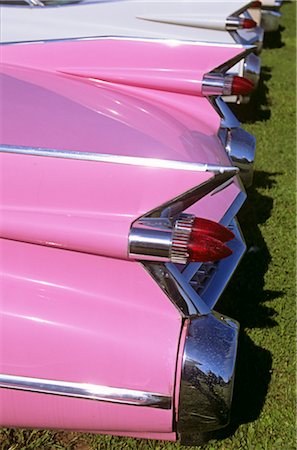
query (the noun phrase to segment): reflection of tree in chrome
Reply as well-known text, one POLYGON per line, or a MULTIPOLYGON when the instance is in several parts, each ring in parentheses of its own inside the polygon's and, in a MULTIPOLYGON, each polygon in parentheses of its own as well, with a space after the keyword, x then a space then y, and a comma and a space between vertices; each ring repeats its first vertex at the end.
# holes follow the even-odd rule
POLYGON ((197 367, 198 366, 194 364, 188 367, 188 372, 186 377, 189 381, 192 388, 192 393, 197 399, 197 411, 195 411, 195 416, 199 416, 202 425, 209 430, 217 428, 221 424, 225 424, 227 423, 230 411, 230 404, 227 404, 228 400, 224 398, 224 392, 231 382, 226 383, 221 376, 218 376, 211 372, 206 373, 197 367), (195 393, 193 388, 193 387, 195 387, 195 393), (212 415, 210 416, 210 411, 212 415))

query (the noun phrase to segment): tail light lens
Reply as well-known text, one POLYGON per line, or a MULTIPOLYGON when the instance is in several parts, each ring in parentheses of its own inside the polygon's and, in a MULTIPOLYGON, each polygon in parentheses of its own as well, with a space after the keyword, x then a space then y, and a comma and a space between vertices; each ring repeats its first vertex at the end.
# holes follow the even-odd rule
POLYGON ((205 235, 196 235, 193 233, 191 233, 189 244, 188 243, 189 261, 194 261, 205 262, 216 261, 232 255, 232 250, 219 240, 209 236, 205 235))
POLYGON ((249 8, 261 8, 262 6, 262 5, 261 1, 253 1, 249 6, 249 8))
POLYGON ((250 94, 254 87, 254 83, 250 80, 246 78, 237 76, 227 75, 222 74, 218 73, 210 73, 204 76, 202 84, 202 93, 207 96, 212 95, 242 95, 244 96, 250 94))
POLYGON ((210 220, 185 215, 181 215, 176 221, 173 235, 171 256, 177 263, 176 259, 183 259, 183 262, 193 261, 202 262, 216 261, 232 255, 232 250, 224 243, 233 239, 234 235, 229 229, 218 223, 210 220))
POLYGON ((199 218, 186 214, 182 214, 177 217, 172 228, 166 230, 159 220, 157 227, 151 227, 149 223, 144 218, 141 228, 132 228, 129 237, 129 256, 133 258, 141 260, 170 261, 175 263, 184 264, 191 261, 204 262, 218 261, 231 255, 232 251, 225 243, 234 238, 234 234, 227 228, 220 224, 210 220, 199 218))
POLYGON ((194 235, 201 234, 206 235, 211 237, 222 242, 226 242, 232 240, 234 237, 234 233, 227 228, 216 222, 207 219, 201 218, 196 217, 193 222, 191 235, 196 234, 194 235))
POLYGON ((254 83, 250 80, 246 78, 237 76, 234 76, 232 82, 232 94, 239 95, 247 95, 251 93, 251 92, 254 88, 254 83))
POLYGON ((242 20, 240 28, 247 29, 255 28, 257 25, 257 24, 253 19, 247 18, 246 18, 242 19, 242 20))

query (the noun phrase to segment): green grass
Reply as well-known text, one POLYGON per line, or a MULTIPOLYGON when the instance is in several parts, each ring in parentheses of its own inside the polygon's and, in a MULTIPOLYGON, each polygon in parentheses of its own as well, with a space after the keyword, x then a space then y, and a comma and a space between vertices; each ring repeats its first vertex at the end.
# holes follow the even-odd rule
MULTIPOLYGON (((283 6, 282 30, 266 40, 266 47, 261 56, 263 69, 261 85, 251 104, 236 111, 243 123, 245 129, 257 137, 257 155, 254 185, 249 191, 248 199, 239 216, 240 221, 247 243, 248 251, 224 295, 216 309, 240 321, 241 327, 232 419, 229 427, 221 431, 205 445, 188 447, 189 450, 272 449, 292 450, 296 448, 295 435, 295 244, 295 155, 296 147, 295 134, 296 74, 295 59, 295 2, 283 6)), ((177 450, 183 448, 180 444, 85 434, 26 430, 4 430, 0 435, 0 449, 5 450, 37 449, 116 450, 124 449, 139 450, 177 450)))

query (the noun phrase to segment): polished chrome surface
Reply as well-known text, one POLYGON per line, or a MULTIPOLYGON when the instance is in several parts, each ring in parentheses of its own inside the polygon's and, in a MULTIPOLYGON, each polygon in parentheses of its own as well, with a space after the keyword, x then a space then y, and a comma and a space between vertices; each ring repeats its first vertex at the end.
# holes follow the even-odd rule
POLYGON ((243 59, 245 59, 251 52, 255 51, 257 47, 254 45, 243 45, 244 49, 245 50, 234 57, 212 70, 212 73, 224 73, 234 66, 236 64, 243 59))
POLYGON ((195 277, 200 276, 202 270, 205 275, 205 266, 201 263, 189 263, 185 265, 169 263, 151 262, 143 262, 143 265, 183 316, 184 317, 189 317, 201 314, 208 314, 214 306, 219 298, 240 261, 246 249, 244 241, 239 226, 234 218, 246 198, 245 192, 241 192, 225 214, 220 223, 230 228, 235 233, 235 238, 227 244, 233 252, 231 256, 214 264, 215 269, 204 278, 198 289, 195 283, 195 277))
POLYGON ((193 222, 195 217, 192 215, 181 214, 174 220, 167 218, 160 218, 159 220, 146 218, 138 220, 136 225, 133 226, 129 235, 129 258, 136 259, 143 261, 159 261, 167 262, 169 261, 180 264, 185 264, 189 256, 188 251, 188 244, 193 222))
POLYGON ((225 316, 213 313, 190 319, 185 343, 179 401, 179 412, 177 430, 182 439, 200 430, 209 431, 218 429, 227 425, 229 421, 233 390, 238 335, 239 327, 237 322, 225 316))
POLYGON ((257 26, 251 30, 247 29, 240 29, 235 32, 230 32, 236 42, 243 45, 254 45, 254 52, 258 54, 262 51, 263 46, 264 32, 263 28, 259 26, 257 26))
MULTIPOLYGON (((149 212, 139 219, 138 220, 142 220, 148 218, 165 218, 172 221, 178 215, 205 196, 221 186, 226 182, 239 173, 239 169, 236 167, 221 167, 219 172, 217 167, 216 171, 213 171, 214 175, 212 178, 175 198, 149 212)), ((131 226, 136 226, 138 222, 137 221, 131 226)))
POLYGON ((203 77, 202 84, 202 91, 203 95, 209 96, 210 95, 222 95, 224 91, 224 75, 219 73, 208 73, 203 77))
POLYGON ((260 78, 261 66, 261 62, 260 58, 256 55, 252 53, 246 57, 244 63, 243 76, 248 79, 250 79, 254 84, 255 89, 258 86, 260 78))
POLYGON ((229 107, 224 101, 221 97, 209 97, 209 99, 215 109, 220 116, 221 118, 221 127, 230 129, 240 127, 240 123, 229 107))
POLYGON ((254 163, 256 147, 256 140, 254 136, 246 131, 239 127, 228 131, 226 143, 225 147, 231 158, 235 166, 240 169, 240 176, 246 188, 252 185, 254 168, 254 163))
POLYGON ((159 159, 155 158, 118 155, 111 154, 91 153, 80 151, 76 151, 52 149, 38 148, 0 144, 0 153, 25 154, 23 155, 35 156, 59 158, 92 161, 119 164, 133 165, 140 166, 161 168, 205 172, 212 172, 220 174, 227 173, 231 176, 235 176, 234 168, 206 164, 194 163, 180 161, 159 159))
POLYGON ((185 264, 189 257, 188 249, 188 245, 193 224, 195 217, 196 216, 183 214, 184 215, 179 216, 175 223, 172 239, 172 243, 170 259, 173 263, 181 264, 185 264))
POLYGON ((232 16, 228 16, 226 20, 226 30, 228 31, 232 31, 236 30, 240 27, 241 23, 241 21, 239 17, 232 16))
POLYGON ((232 95, 232 87, 233 75, 226 75, 222 73, 208 73, 203 77, 202 86, 202 91, 203 95, 209 96, 216 95, 214 96, 227 95, 232 95))
POLYGON ((67 397, 72 397, 89 400, 93 400, 137 406, 153 407, 163 409, 171 409, 172 401, 170 397, 161 394, 142 391, 105 386, 86 383, 79 383, 28 377, 3 374, 0 374, 0 387, 10 389, 28 391, 38 393, 49 394, 67 397))
POLYGON ((179 271, 174 264, 170 263, 165 264, 157 262, 142 262, 142 264, 147 271, 167 296, 183 317, 188 317, 195 316, 198 314, 207 314, 211 311, 204 302, 199 297, 195 300, 193 293, 194 292, 189 284, 185 283, 181 276, 179 271))
POLYGON ((141 228, 136 226, 131 228, 129 236, 129 258, 142 260, 165 261, 170 261, 170 254, 172 243, 172 229, 170 230, 146 228, 141 228))
POLYGON ((282 16, 281 12, 270 10, 264 10, 266 9, 262 10, 261 21, 261 25, 263 28, 265 32, 274 32, 278 30, 280 23, 280 19, 282 16))
POLYGON ((220 222, 223 225, 227 227, 228 226, 232 223, 232 221, 239 211, 245 201, 247 197, 247 195, 245 191, 243 186, 242 185, 242 190, 238 195, 235 200, 230 206, 224 215, 220 222))
MULTIPOLYGON (((64 41, 68 41, 107 40, 124 40, 148 42, 159 42, 165 44, 176 44, 185 42, 189 45, 196 46, 222 47, 226 47, 237 48, 242 49, 243 46, 241 42, 226 43, 202 41, 196 41, 179 39, 152 37, 148 38, 146 37, 144 38, 140 36, 136 37, 126 36, 102 35, 100 36, 91 36, 75 38, 64 38, 43 40, 23 41, 22 42, 14 41, 1 43, 1 45, 23 45, 35 43, 37 44, 42 43, 59 42, 64 41)), ((252 46, 244 45, 244 48, 249 48, 252 46)))

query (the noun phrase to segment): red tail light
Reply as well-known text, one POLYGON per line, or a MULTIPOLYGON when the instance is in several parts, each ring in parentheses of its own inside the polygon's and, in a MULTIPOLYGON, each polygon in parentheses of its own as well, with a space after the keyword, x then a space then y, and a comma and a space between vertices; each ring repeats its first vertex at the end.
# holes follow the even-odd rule
POLYGON ((233 251, 224 243, 234 238, 234 234, 227 228, 220 224, 210 220, 189 216, 182 215, 176 222, 172 240, 171 258, 173 262, 184 262, 191 261, 204 262, 217 261, 231 255, 233 251))
POLYGON ((234 76, 232 82, 232 94, 235 95, 242 95, 244 96, 250 94, 253 89, 254 89, 254 85, 252 81, 246 78, 237 76, 234 76))
POLYGON ((234 234, 227 228, 213 221, 207 219, 195 217, 192 227, 192 233, 200 233, 209 236, 218 240, 222 242, 226 242, 231 240, 234 238, 234 234))
POLYGON ((248 94, 254 89, 254 85, 252 81, 246 78, 237 76, 227 75, 222 74, 218 73, 210 73, 204 76, 202 86, 202 93, 207 96, 214 95, 218 96, 223 95, 229 96, 230 95, 242 95, 244 96, 248 94))
POLYGON ((219 260, 231 255, 232 251, 223 243, 234 238, 234 234, 227 228, 218 223, 210 220, 199 218, 195 218, 193 223, 188 244, 189 261, 193 261, 206 262, 219 260))
POLYGON ((245 18, 246 19, 242 19, 241 26, 242 28, 247 29, 255 28, 257 25, 257 24, 253 19, 245 18))
POLYGON ((249 6, 249 8, 261 8, 262 6, 262 5, 261 1, 253 1, 249 6))
POLYGON ((232 254, 232 250, 219 240, 216 239, 207 235, 202 235, 196 234, 192 232, 190 238, 188 246, 189 261, 196 262, 194 261, 205 262, 216 261, 227 257, 232 254))

